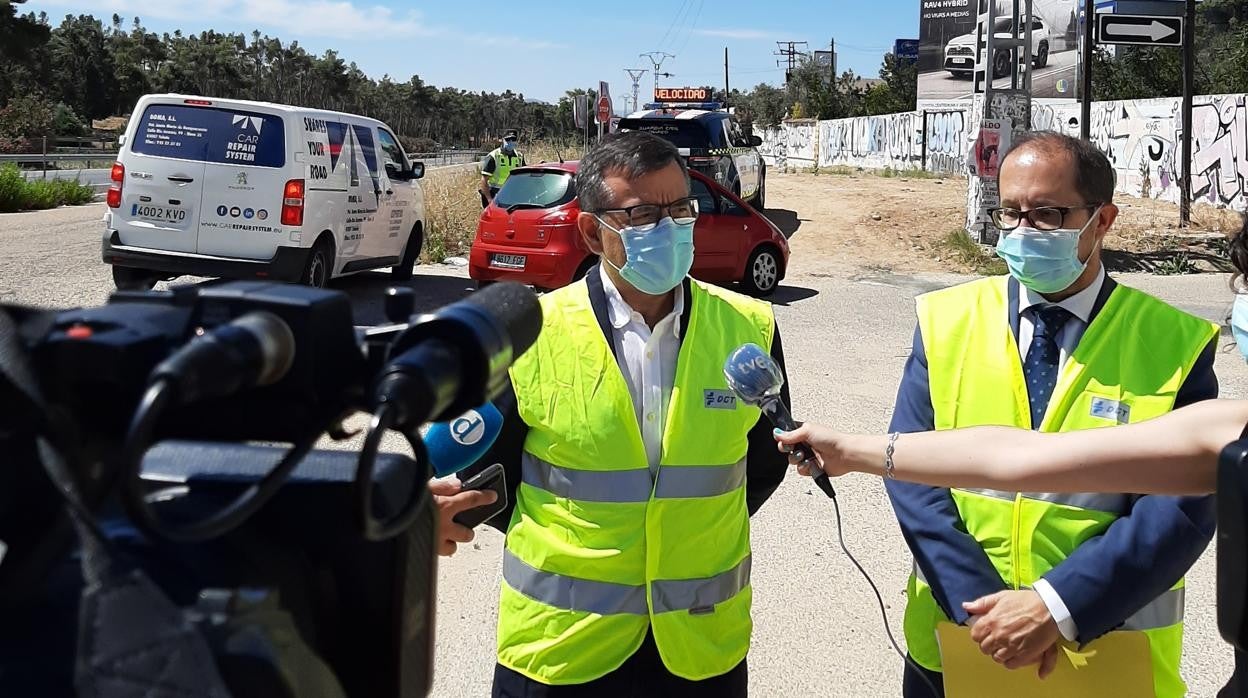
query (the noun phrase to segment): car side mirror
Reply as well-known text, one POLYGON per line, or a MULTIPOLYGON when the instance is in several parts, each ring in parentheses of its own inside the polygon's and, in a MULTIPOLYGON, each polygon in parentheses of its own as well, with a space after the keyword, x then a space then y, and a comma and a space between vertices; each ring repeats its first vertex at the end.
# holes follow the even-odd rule
POLYGON ((424 177, 425 173, 425 164, 422 162, 412 163, 411 176, 412 179, 420 179, 424 177))
POLYGON ((752 147, 760 147, 763 142, 760 136, 754 135, 750 135, 749 141, 752 147))

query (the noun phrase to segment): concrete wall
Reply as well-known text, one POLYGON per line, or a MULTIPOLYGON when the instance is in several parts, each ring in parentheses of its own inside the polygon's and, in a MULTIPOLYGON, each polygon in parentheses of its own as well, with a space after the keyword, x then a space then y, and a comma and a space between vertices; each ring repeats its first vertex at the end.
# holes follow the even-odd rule
MULTIPOLYGON (((940 109, 826 121, 796 120, 761 130, 762 153, 769 166, 799 168, 845 166, 876 168, 910 169, 923 167, 932 172, 966 174, 966 156, 973 142, 970 100, 963 103, 943 102, 940 109)), ((1179 98, 1093 103, 1091 137, 1108 155, 1118 175, 1117 190, 1133 196, 1178 201, 1179 144, 1182 136, 1179 98)), ((1193 200, 1248 211, 1248 94, 1196 96, 1193 109, 1192 180, 1193 200)), ((1031 127, 1079 135, 1079 104, 1062 100, 1033 100, 1031 127)))

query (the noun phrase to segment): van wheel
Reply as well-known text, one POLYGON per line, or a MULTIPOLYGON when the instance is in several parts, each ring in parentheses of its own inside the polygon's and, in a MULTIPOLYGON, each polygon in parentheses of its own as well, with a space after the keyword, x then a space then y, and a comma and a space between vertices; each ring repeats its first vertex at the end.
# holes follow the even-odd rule
POLYGON ((410 280, 413 275, 413 270, 421 252, 423 244, 423 235, 420 223, 417 223, 413 228, 404 249, 403 256, 400 263, 392 268, 392 279, 401 282, 410 280))
POLYGON ((750 256, 746 266, 742 284, 748 294, 758 296, 770 295, 776 289, 781 274, 780 257, 775 247, 764 245, 756 249, 750 256))
POLYGON ((1034 59, 1033 66, 1035 68, 1042 68, 1047 66, 1049 58, 1049 46, 1047 42, 1042 42, 1039 47, 1038 54, 1034 59))
POLYGON ((122 291, 142 291, 151 290, 159 279, 157 275, 143 269, 119 266, 113 265, 112 270, 112 275, 115 287, 122 291))
POLYGON ((306 285, 316 288, 324 288, 327 284, 332 273, 332 246, 323 239, 315 245, 307 260, 301 282, 306 285))

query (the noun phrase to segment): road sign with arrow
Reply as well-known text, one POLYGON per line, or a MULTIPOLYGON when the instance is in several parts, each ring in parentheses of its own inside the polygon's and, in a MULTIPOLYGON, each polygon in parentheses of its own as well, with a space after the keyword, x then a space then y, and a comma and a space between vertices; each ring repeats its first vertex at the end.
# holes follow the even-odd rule
POLYGON ((1120 44, 1154 46, 1181 46, 1183 34, 1183 17, 1174 16, 1130 15, 1107 13, 1097 14, 1098 44, 1120 44))

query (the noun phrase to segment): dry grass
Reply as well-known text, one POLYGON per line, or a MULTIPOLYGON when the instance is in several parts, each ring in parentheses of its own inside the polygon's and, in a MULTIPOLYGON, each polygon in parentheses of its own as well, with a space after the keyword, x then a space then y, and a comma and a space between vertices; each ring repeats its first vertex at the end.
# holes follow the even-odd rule
MULTIPOLYGON (((422 254, 422 263, 440 263, 449 257, 468 255, 481 213, 479 193, 480 175, 475 167, 456 167, 430 171, 423 184, 427 229, 422 254)), ((528 164, 556 161, 578 159, 581 154, 581 146, 546 142, 534 142, 521 148, 528 164)))

